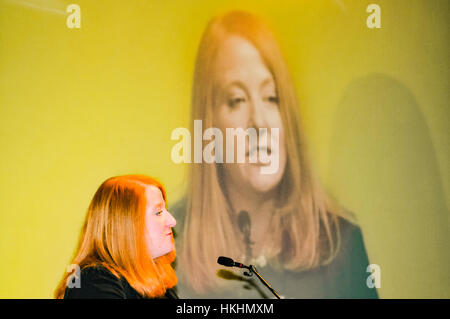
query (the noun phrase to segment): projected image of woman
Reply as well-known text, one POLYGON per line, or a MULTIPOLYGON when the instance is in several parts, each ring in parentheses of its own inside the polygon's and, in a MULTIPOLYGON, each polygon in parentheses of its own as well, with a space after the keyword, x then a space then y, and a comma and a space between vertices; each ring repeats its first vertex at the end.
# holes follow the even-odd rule
MULTIPOLYGON (((366 286, 368 260, 360 229, 349 220, 349 215, 332 203, 322 188, 308 158, 295 89, 279 47, 272 33, 259 18, 246 12, 234 11, 213 19, 206 28, 199 47, 195 67, 192 103, 192 120, 202 120, 203 128, 217 127, 225 134, 227 128, 253 129, 267 135, 256 145, 245 144, 245 163, 213 163, 191 164, 187 197, 171 208, 179 223, 176 228, 179 254, 177 273, 181 279, 178 286, 180 297, 223 298, 258 298, 273 297, 256 279, 243 277, 239 270, 223 271, 224 267, 216 263, 218 256, 226 256, 241 262, 256 266, 261 275, 285 298, 326 298, 377 297, 377 291, 366 286), (278 161, 274 173, 263 174, 261 168, 271 165, 260 160, 250 164, 249 157, 264 151, 278 161)), ((223 157, 231 150, 225 146, 223 157)))

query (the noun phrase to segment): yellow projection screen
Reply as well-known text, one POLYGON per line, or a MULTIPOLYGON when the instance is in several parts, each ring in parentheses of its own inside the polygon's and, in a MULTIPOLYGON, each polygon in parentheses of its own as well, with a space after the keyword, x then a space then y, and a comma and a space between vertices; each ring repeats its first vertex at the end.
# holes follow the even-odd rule
POLYGON ((0 0, 0 283, 0 298, 54 298, 55 289, 72 261, 91 198, 102 182, 113 176, 140 174, 154 177, 166 187, 168 209, 176 219, 175 240, 179 297, 185 298, 271 298, 271 292, 236 269, 223 268, 215 262, 222 255, 244 263, 253 263, 283 298, 450 298, 450 235, 449 54, 449 1, 445 0, 185 1, 131 1, 0 0), (249 134, 239 139, 237 127, 249 134))

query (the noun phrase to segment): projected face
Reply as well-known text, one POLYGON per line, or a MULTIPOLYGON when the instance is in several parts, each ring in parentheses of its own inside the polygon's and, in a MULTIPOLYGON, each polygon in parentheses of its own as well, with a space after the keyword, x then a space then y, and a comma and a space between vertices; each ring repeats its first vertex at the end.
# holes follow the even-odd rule
MULTIPOLYGON (((259 133, 259 128, 267 128, 267 143, 262 143, 259 134, 258 138, 259 144, 255 146, 245 142, 245 163, 223 165, 225 177, 231 179, 234 185, 247 186, 257 192, 266 192, 274 188, 281 180, 287 160, 282 121, 279 110, 276 84, 271 73, 265 65, 257 49, 249 42, 243 38, 234 36, 227 39, 219 49, 217 57, 218 85, 219 89, 213 118, 214 126, 225 132, 226 128, 255 128, 259 133), (259 160, 255 163, 250 163, 249 156, 253 153, 263 149, 267 149, 267 153, 277 152, 278 164, 272 174, 262 174, 260 167, 268 164, 259 160), (279 128, 279 140, 274 140, 271 128, 279 128)), ((234 146, 234 154, 237 154, 237 142, 234 146)))
POLYGON ((165 209, 165 202, 160 189, 154 186, 147 186, 146 189, 147 204, 146 211, 146 225, 148 233, 148 247, 153 258, 156 258, 166 254, 174 250, 174 245, 172 233, 172 227, 176 226, 176 221, 172 215, 165 209))

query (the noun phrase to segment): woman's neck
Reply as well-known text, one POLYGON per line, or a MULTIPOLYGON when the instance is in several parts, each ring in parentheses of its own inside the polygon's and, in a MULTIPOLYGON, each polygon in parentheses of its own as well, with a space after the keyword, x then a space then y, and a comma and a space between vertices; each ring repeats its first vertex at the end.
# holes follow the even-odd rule
POLYGON ((238 219, 238 214, 242 211, 248 212, 250 219, 250 240, 254 242, 252 251, 254 258, 263 253, 262 249, 264 245, 264 238, 266 238, 275 209, 276 198, 275 197, 276 191, 272 191, 264 193, 258 193, 248 187, 236 184, 229 180, 225 180, 226 191, 226 195, 231 207, 235 213, 238 219))

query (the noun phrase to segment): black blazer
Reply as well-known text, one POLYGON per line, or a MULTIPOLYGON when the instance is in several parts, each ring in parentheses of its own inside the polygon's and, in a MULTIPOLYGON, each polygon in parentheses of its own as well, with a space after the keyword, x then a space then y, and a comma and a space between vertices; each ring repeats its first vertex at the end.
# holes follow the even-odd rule
MULTIPOLYGON (((94 267, 83 268, 80 273, 80 288, 71 288, 67 287, 64 295, 64 299, 92 299, 96 298, 105 299, 141 299, 143 298, 134 288, 130 286, 126 279, 122 277, 119 279, 112 274, 109 270, 102 266, 98 266, 94 267)), ((166 293, 162 298, 165 299, 179 299, 174 290, 168 289, 166 293)))

